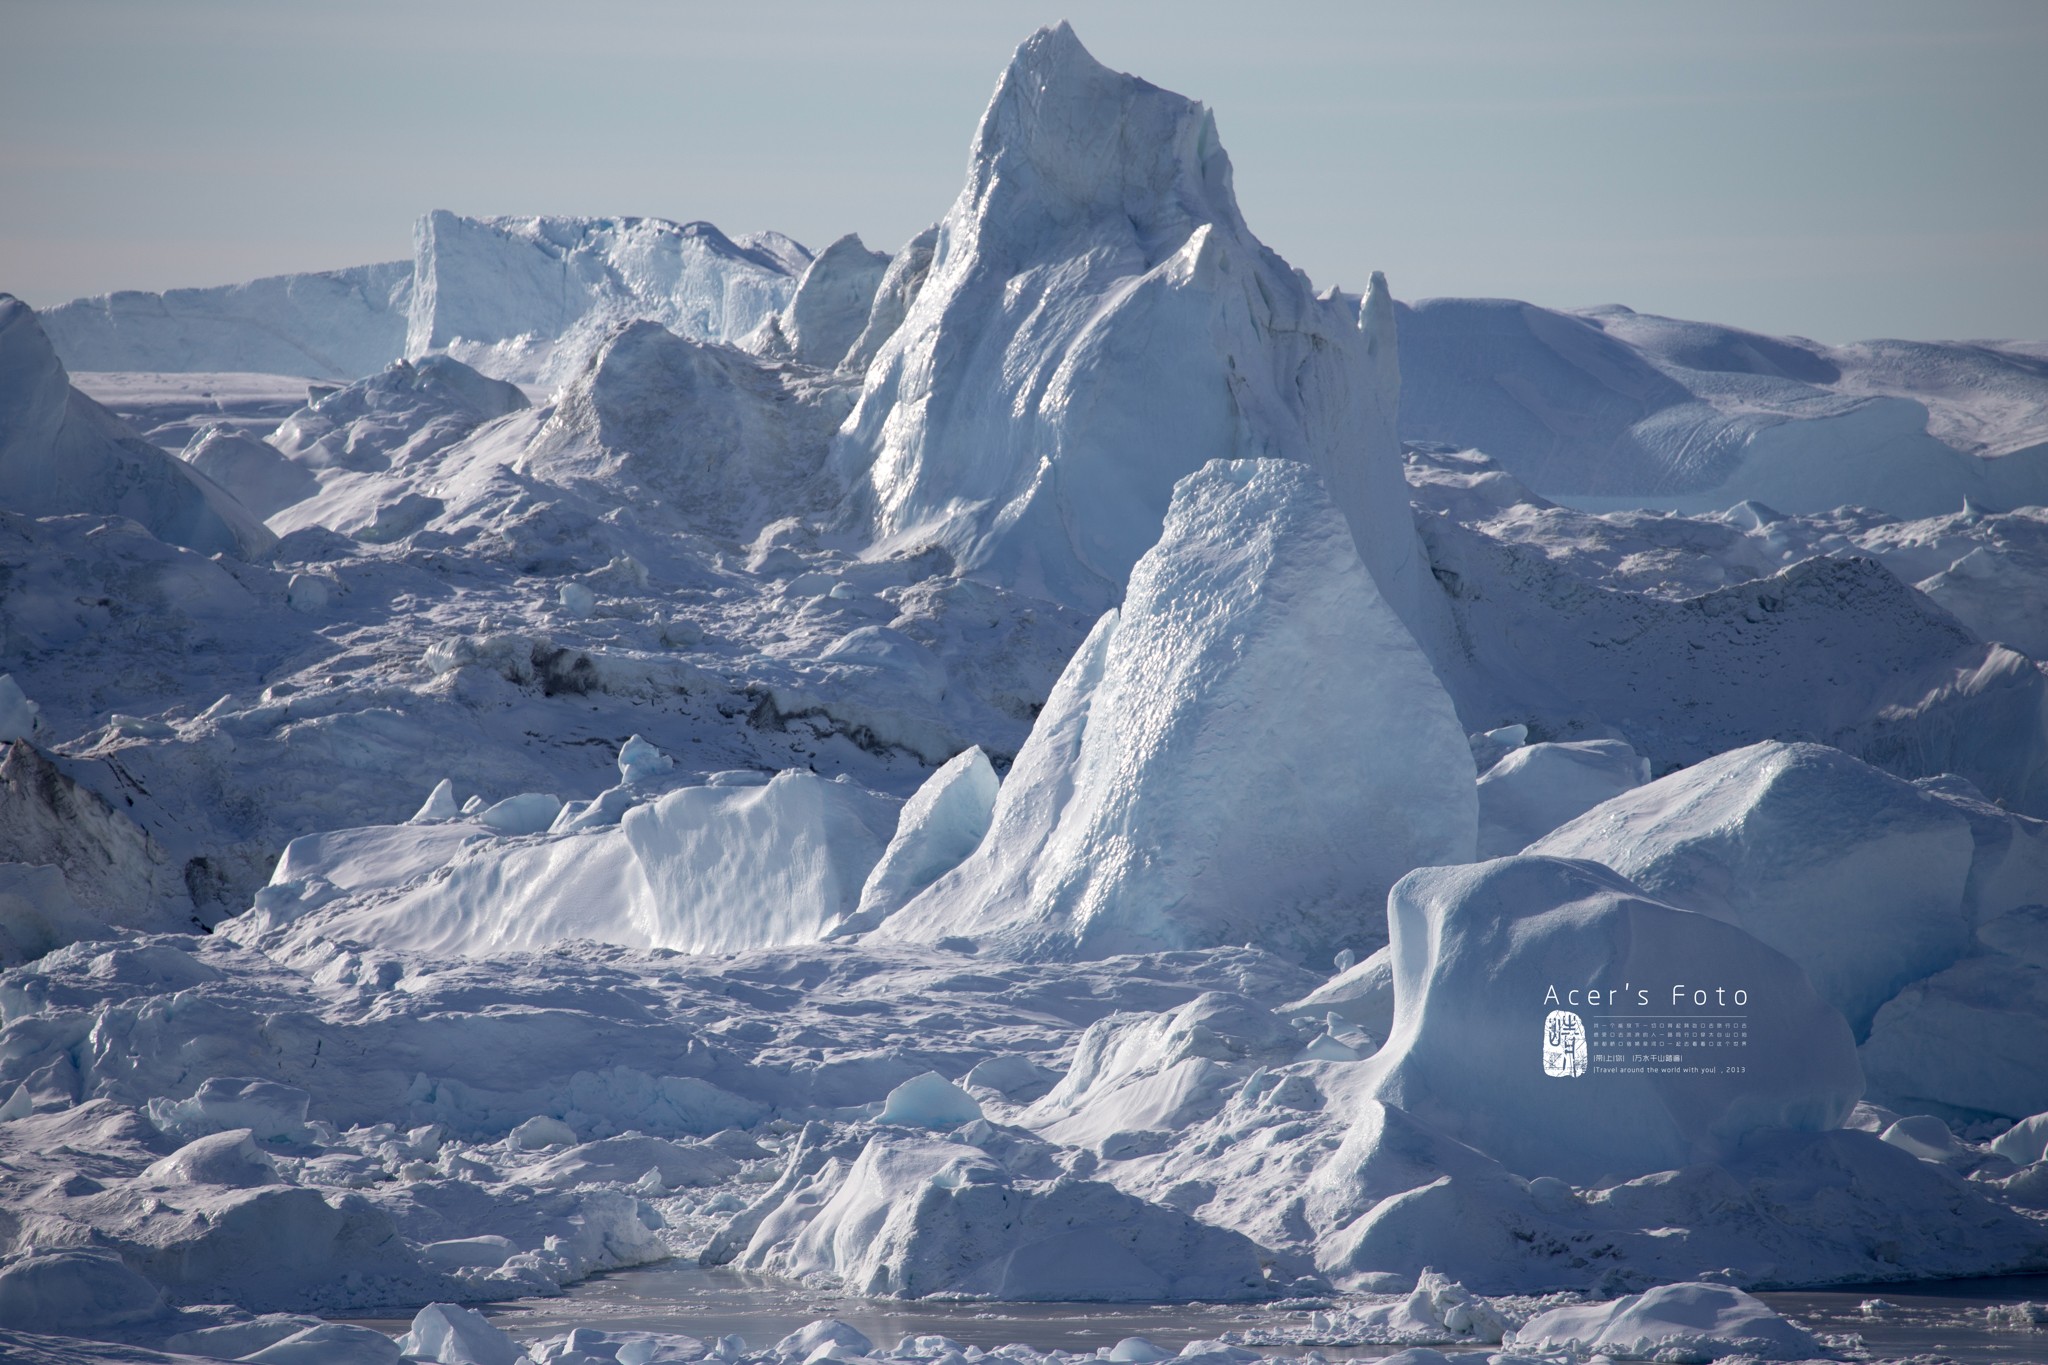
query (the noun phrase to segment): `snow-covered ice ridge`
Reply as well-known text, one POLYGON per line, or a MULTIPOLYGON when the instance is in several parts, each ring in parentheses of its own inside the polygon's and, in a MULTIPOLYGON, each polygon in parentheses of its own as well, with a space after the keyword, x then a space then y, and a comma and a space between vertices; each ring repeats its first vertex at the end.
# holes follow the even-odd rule
POLYGON ((1064 25, 1028 39, 996 88, 956 204, 894 256, 644 221, 427 219, 404 267, 34 313, 0 302, 0 1352, 38 1359, 825 1362, 978 1360, 937 1337, 883 1347, 827 1322, 769 1348, 610 1331, 513 1344, 466 1308, 677 1255, 852 1296, 1246 1302, 1254 1327, 1182 1354, 1207 1364, 1329 1343, 1413 1347, 1411 1361, 1839 1356, 1743 1290, 2048 1269, 2048 511, 2026 476, 2048 406, 2038 347, 1829 349, 1599 310, 1577 315, 1314 290, 1242 221, 1215 121, 1201 105, 1098 65, 1064 25), (306 1314, 416 1310, 399 1343, 306 1314), (1594 413, 1537 444, 1521 414, 1594 413), (266 369, 324 381, 288 400, 266 369))

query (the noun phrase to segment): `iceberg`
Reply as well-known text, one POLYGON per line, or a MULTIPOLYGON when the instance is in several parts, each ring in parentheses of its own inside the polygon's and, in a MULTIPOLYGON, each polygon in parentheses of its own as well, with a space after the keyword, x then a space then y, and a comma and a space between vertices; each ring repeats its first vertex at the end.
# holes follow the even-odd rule
POLYGON ((1620 739, 1530 743, 1512 749, 1480 775, 1478 789, 1480 811, 1479 856, 1485 858, 1515 854, 1531 843, 1604 802, 1649 781, 1649 763, 1620 739))
POLYGON ((1320 471, 1380 589, 1402 620, 1434 626, 1425 592, 1434 592, 1411 525, 1392 430, 1392 337, 1376 343, 1338 300, 1316 298, 1306 280, 1255 239, 1241 217, 1212 115, 1198 103, 1099 65, 1063 23, 1027 39, 999 83, 974 139, 967 183, 937 230, 930 266, 901 323, 868 366, 860 398, 834 445, 831 465, 850 486, 846 516, 872 533, 876 553, 936 543, 965 571, 1092 611, 1118 603, 1133 565, 1157 538, 1175 482, 1214 459, 1282 456, 1320 471))
POLYGON ((1326 960, 1341 947, 1373 949, 1385 938, 1380 906, 1387 889, 1411 867, 1468 860, 1475 840, 1477 801, 1467 739, 1429 661, 1359 561, 1349 530, 1307 465, 1286 460, 1215 462, 1178 484, 1160 542, 1135 566, 1124 608, 1104 616, 1062 676, 996 799, 988 832, 974 852, 872 931, 881 939, 969 939, 988 951, 1032 957, 1099 957, 1110 953, 1255 941, 1298 960, 1326 960))
POLYGON ((1728 920, 1794 960, 1862 1038, 1878 1008, 1903 986, 1949 966, 1969 948, 1977 910, 1965 897, 1977 848, 1970 824, 1952 805, 1836 750, 1817 745, 1770 742, 1734 750, 1615 798, 1528 846, 1531 854, 1594 860, 1612 868, 1658 898, 1728 920))
POLYGON ((165 541, 200 551, 254 559, 274 545, 275 537, 231 494, 191 466, 150 445, 118 418, 74 388, 32 309, 14 297, 0 293, 0 504, 14 512, 42 516, 84 513, 130 517, 165 541))
POLYGON ((1753 1134, 1770 1130, 1823 1131, 1841 1126, 1864 1088, 1850 1030, 1792 960, 1732 924, 1665 903, 1598 864, 1532 855, 1411 873, 1396 886, 1388 902, 1396 1009, 1388 1042, 1369 1062, 1373 1097, 1497 1159, 1515 1174, 1587 1183, 1727 1159, 1753 1134), (1694 1069, 1644 1065, 1632 1053, 1663 1048, 1607 1041, 1601 1029, 1653 1014, 1700 1024, 1741 1014, 1749 1041, 1734 1066, 1700 1069, 1695 1048, 1681 1053, 1694 1069), (1560 1015, 1571 1033, 1554 1047, 1560 1015), (1568 1064, 1552 1064, 1559 1045, 1568 1064))

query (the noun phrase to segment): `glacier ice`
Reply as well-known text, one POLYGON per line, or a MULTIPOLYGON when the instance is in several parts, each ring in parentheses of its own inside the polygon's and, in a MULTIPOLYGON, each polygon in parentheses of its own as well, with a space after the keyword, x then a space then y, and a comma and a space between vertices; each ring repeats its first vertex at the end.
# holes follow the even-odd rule
POLYGON ((954 1128, 982 1117, 982 1111, 975 1099, 957 1085, 935 1072, 925 1072, 902 1083, 889 1092, 877 1117, 877 1123, 941 1129, 954 1128))
POLYGON ((398 1339, 399 1351, 408 1356, 435 1361, 447 1365, 517 1365, 527 1359, 511 1338, 476 1311, 457 1305, 436 1303, 419 1310, 408 1333, 398 1339))
POLYGON ((1469 858, 1477 819, 1471 760, 1463 731, 1429 662, 1358 560, 1349 529, 1304 463, 1264 460, 1213 463, 1179 483, 1160 542, 1136 565, 1123 609, 1105 615, 1061 678, 999 794, 981 847, 873 931, 885 939, 964 938, 1014 954, 1068 956, 1257 940, 1298 959, 1325 960, 1342 945, 1377 946, 1384 932, 1377 909, 1386 888, 1411 867, 1469 858), (1264 703, 1282 695, 1289 704, 1276 715, 1264 703), (1212 799, 1224 791, 1246 817, 1212 799))
POLYGON ((749 784, 684 785, 660 794, 613 786, 573 813, 550 793, 524 793, 486 806, 465 821, 368 827, 300 838, 290 845, 254 909, 227 932, 280 950, 338 935, 390 949, 478 955, 539 947, 573 936, 635 946, 714 952, 814 940, 852 913, 893 828, 898 802, 849 782, 827 781, 805 770, 788 770, 749 784))
POLYGON ((832 930, 836 936, 866 931, 896 911, 975 851, 989 831, 998 792, 998 780, 986 754, 976 745, 942 764, 904 806, 889 844, 864 883, 856 911, 832 930))

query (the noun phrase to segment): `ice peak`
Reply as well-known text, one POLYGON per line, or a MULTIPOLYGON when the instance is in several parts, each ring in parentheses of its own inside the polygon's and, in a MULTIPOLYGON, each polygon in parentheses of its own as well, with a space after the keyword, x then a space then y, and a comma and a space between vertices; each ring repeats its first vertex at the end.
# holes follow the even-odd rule
POLYGON ((968 183, 958 207, 983 220, 1010 219, 1019 227, 1068 226, 1105 212, 1127 215, 1154 259, 1170 254, 1200 222, 1221 221, 1243 231, 1232 191, 1231 169, 1208 110, 1200 103, 1098 63, 1066 22, 1033 33, 1018 49, 996 89, 975 137, 968 183))
POLYGON ((1359 326, 1365 337, 1367 355, 1372 358, 1380 389, 1386 397, 1386 407, 1390 415, 1397 410, 1400 385, 1397 338, 1397 318, 1394 300, 1383 272, 1374 270, 1360 307, 1359 326))

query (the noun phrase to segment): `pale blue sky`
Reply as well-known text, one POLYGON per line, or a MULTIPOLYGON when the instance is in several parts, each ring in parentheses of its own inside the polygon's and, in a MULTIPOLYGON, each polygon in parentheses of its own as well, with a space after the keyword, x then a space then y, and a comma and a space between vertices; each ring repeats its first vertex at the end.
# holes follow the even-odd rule
POLYGON ((732 232, 775 227, 817 248, 847 229, 886 251, 944 212, 958 187, 973 126, 1011 49, 1036 26, 1065 16, 1101 60, 1205 101, 1215 110, 1253 230, 1321 284, 1359 288, 1372 268, 1386 269, 1398 296, 1505 295, 1563 307, 1607 302, 1833 341, 1865 337, 2048 337, 2048 0, 1715 0, 1711 3, 965 3, 698 5, 635 0, 306 3, 288 0, 0 0, 0 288, 42 305, 119 287, 160 289, 404 257, 420 211, 703 217, 732 232))

